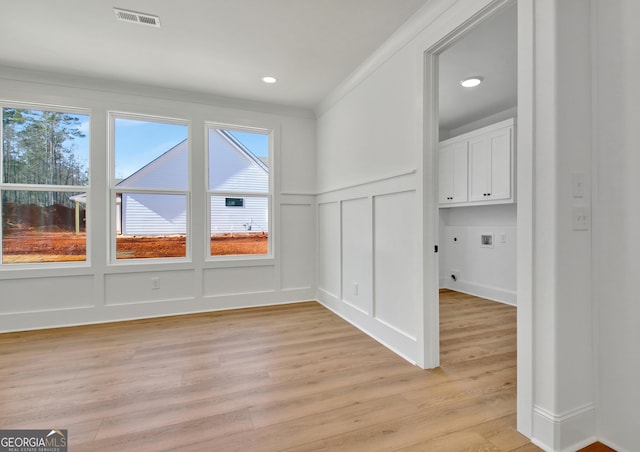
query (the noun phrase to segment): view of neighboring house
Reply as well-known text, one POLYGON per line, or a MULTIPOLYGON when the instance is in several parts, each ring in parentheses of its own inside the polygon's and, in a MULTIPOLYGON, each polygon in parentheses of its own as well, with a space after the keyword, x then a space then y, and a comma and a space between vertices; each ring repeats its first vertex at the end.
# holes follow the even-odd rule
MULTIPOLYGON (((210 157, 214 148, 215 161, 210 158, 209 171, 210 189, 215 193, 211 198, 211 234, 249 232, 261 232, 268 233, 268 197, 243 196, 238 192, 268 192, 269 177, 267 163, 256 156, 227 131, 211 128, 209 138, 210 157)), ((120 181, 116 186, 123 189, 118 195, 116 214, 116 230, 119 234, 133 236, 143 236, 185 234, 187 227, 186 203, 183 196, 158 193, 138 193, 126 192, 127 188, 159 189, 169 187, 180 189, 188 189, 181 186, 188 169, 188 142, 184 140, 130 176, 120 181)))
POLYGON ((213 194, 211 198, 211 234, 218 234, 234 232, 261 232, 268 233, 268 210, 269 176, 268 160, 259 158, 248 149, 228 131, 211 128, 209 132, 209 168, 208 172, 209 188, 213 194), (242 193, 264 194, 264 196, 243 196, 242 193))

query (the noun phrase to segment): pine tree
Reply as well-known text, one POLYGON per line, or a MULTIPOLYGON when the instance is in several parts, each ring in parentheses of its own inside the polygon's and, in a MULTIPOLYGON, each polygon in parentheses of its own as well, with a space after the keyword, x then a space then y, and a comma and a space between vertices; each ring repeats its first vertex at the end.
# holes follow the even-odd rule
MULTIPOLYGON (((86 185, 88 178, 85 166, 76 158, 74 140, 86 136, 80 129, 81 120, 72 114, 47 111, 5 108, 3 112, 3 182, 21 184, 72 185, 86 185)), ((19 194, 14 191, 13 202, 51 205, 55 203, 69 204, 66 194, 50 192, 31 192, 28 197, 26 193, 19 194)), ((3 200, 8 201, 7 192, 3 192, 3 200)))

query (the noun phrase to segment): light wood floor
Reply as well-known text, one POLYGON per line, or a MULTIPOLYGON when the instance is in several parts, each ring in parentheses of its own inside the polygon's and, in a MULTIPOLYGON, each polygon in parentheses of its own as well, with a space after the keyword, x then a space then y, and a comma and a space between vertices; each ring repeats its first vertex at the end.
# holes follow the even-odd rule
POLYGON ((316 303, 309 303, 72 328, 0 335, 0 428, 69 429, 70 451, 282 451, 336 450, 357 451, 539 451, 515 430, 516 391, 516 308, 449 291, 441 293, 441 369, 420 371, 316 303))

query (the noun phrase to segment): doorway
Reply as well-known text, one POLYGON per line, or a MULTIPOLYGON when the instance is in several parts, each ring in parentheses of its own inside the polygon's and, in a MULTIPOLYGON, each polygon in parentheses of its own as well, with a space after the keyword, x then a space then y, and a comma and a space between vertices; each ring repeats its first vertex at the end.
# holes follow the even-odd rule
MULTIPOLYGON (((438 286, 457 283, 457 290, 469 290, 477 287, 481 264, 475 261, 470 268, 457 268, 454 260, 446 258, 447 244, 461 245, 461 237, 478 252, 483 245, 492 245, 495 256, 496 246, 510 247, 512 267, 518 269, 492 288, 502 289, 492 294, 479 295, 517 305, 518 391, 518 431, 531 437, 532 389, 532 313, 532 229, 533 207, 532 201, 533 59, 533 0, 514 1, 508 0, 494 2, 425 52, 425 136, 432 141, 425 143, 426 154, 425 171, 436 179, 439 171, 437 155, 440 140, 455 138, 512 117, 517 128, 513 158, 518 160, 512 183, 514 202, 478 204, 452 207, 442 210, 435 193, 438 187, 437 183, 425 187, 427 195, 435 198, 425 215, 426 221, 434 226, 433 238, 442 252, 435 255, 433 283, 434 290, 427 293, 427 330, 431 340, 426 340, 427 362, 439 363, 439 332, 437 308, 429 299, 429 294, 438 300, 438 286), (484 105, 484 114, 463 118, 457 123, 453 111, 464 103, 440 87, 439 79, 447 77, 458 83, 466 76, 480 75, 485 86, 489 86, 490 77, 470 66, 475 60, 468 55, 466 61, 470 64, 464 76, 453 77, 439 71, 442 63, 455 54, 457 45, 465 46, 464 41, 485 39, 473 34, 501 20, 511 27, 512 41, 517 51, 510 64, 510 70, 517 75, 517 82, 510 85, 503 80, 502 88, 508 87, 518 101, 510 105, 497 102, 490 108, 484 105), (475 226, 480 229, 471 231, 471 219, 480 208, 486 209, 475 226), (491 231, 487 218, 500 217, 501 224, 491 231), (452 102, 455 108, 448 111, 447 103, 452 102), (513 298, 499 299, 506 294, 513 298), (467 277, 472 284, 464 284, 467 277)), ((492 276, 500 278, 507 276, 506 272, 500 271, 492 276)), ((459 258, 469 251, 458 246, 459 258)))
POLYGON ((515 160, 515 135, 517 127, 517 4, 511 3, 497 10, 465 32, 438 54, 438 145, 439 267, 439 287, 469 294, 512 305, 517 305, 517 227, 515 160), (479 85, 463 86, 475 79, 479 85))

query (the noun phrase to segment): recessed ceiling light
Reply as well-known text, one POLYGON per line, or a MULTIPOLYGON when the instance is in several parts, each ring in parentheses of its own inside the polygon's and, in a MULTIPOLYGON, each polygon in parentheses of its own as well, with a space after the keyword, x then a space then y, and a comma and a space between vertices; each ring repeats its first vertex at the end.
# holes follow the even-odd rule
POLYGON ((271 84, 276 83, 277 81, 277 79, 275 77, 271 76, 266 76, 261 78, 264 83, 271 84))
POLYGON ((466 88, 476 87, 476 86, 480 85, 483 80, 484 79, 480 76, 474 76, 463 79, 460 83, 461 85, 466 88))

